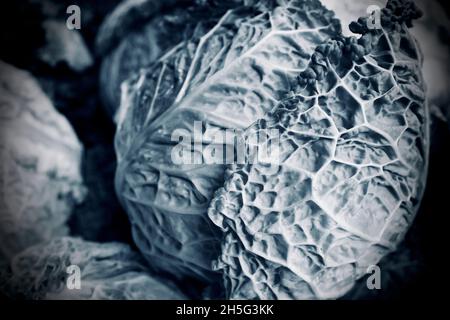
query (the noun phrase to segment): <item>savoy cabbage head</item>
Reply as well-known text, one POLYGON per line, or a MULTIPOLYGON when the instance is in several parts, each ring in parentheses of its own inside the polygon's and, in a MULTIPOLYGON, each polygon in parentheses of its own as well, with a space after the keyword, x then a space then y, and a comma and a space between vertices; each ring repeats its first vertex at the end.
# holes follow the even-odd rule
POLYGON ((211 261, 219 253, 220 232, 210 221, 206 213, 214 191, 223 184, 224 164, 208 164, 208 154, 203 154, 201 164, 175 164, 171 155, 174 143, 171 136, 177 129, 194 135, 194 121, 201 121, 204 147, 212 143, 206 138, 215 132, 229 128, 244 129, 274 107, 293 86, 299 73, 305 70, 310 57, 316 46, 339 33, 340 27, 332 12, 324 8, 318 0, 284 0, 280 1, 259 1, 228 10, 213 26, 202 24, 189 40, 180 42, 149 67, 142 70, 122 84, 122 96, 117 118, 116 150, 118 158, 118 168, 116 172, 116 190, 131 220, 135 242, 151 263, 178 277, 193 277, 207 281, 214 281, 211 261))
POLYGON ((0 61, 0 254, 8 260, 25 248, 36 243, 49 241, 52 237, 66 235, 69 231, 66 223, 75 205, 83 201, 86 191, 82 183, 80 163, 81 164, 82 147, 68 121, 57 112, 49 98, 44 94, 36 80, 28 73, 0 61))

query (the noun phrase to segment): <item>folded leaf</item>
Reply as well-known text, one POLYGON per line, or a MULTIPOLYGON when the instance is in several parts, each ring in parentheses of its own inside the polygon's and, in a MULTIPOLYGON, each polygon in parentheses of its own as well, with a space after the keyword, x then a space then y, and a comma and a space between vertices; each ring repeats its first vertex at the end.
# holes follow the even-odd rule
POLYGON ((256 146, 261 149, 277 139, 274 150, 275 156, 260 160, 248 155, 247 164, 229 166, 224 187, 217 192, 209 210, 209 216, 226 234, 216 268, 224 273, 229 299, 296 299, 337 298, 349 291, 357 280, 402 240, 418 209, 426 181, 429 142, 428 129, 428 110, 421 70, 422 59, 417 43, 410 35, 407 28, 419 13, 411 2, 390 0, 381 13, 381 28, 369 29, 366 17, 350 25, 350 29, 363 35, 359 38, 338 37, 318 46, 307 70, 300 74, 297 88, 271 112, 248 128, 244 135, 248 145, 255 134, 266 134, 267 138, 256 146), (273 132, 279 131, 279 138, 273 132))

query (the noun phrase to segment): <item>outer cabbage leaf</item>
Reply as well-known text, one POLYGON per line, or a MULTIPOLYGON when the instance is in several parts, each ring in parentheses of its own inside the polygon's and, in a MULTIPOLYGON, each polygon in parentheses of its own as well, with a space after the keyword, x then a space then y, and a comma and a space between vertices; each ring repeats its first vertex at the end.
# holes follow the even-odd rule
POLYGON ((185 299, 184 295, 166 281, 164 283, 146 273, 147 267, 139 254, 131 250, 127 245, 118 243, 101 243, 89 242, 76 238, 64 237, 55 239, 47 244, 36 245, 25 250, 15 257, 11 263, 10 276, 2 285, 9 295, 20 298, 53 300, 70 299, 81 300, 90 299, 101 300, 112 299, 116 300, 157 299, 185 299), (68 276, 77 274, 72 270, 67 268, 72 265, 80 267, 80 289, 69 288, 68 284, 75 285, 75 281, 71 281, 68 276))
POLYGON ((222 252, 216 263, 216 269, 223 271, 229 299, 300 299, 337 298, 349 291, 357 279, 365 274, 368 267, 375 264, 401 241, 417 212, 425 186, 429 143, 428 124, 428 110, 421 70, 422 61, 419 48, 407 28, 419 14, 414 5, 407 1, 389 1, 382 13, 382 28, 368 30, 366 18, 350 25, 351 31, 363 34, 359 39, 340 37, 319 46, 312 57, 309 68, 300 74, 298 87, 274 110, 248 128, 244 136, 250 151, 255 136, 266 136, 256 147, 261 148, 275 142, 272 155, 278 156, 255 161, 250 152, 246 164, 229 166, 224 187, 217 192, 209 210, 209 216, 226 234, 222 244, 222 252), (280 130, 279 145, 276 136, 271 129, 280 130))
POLYGON ((273 107, 282 96, 291 89, 291 83, 306 66, 314 47, 338 33, 340 27, 330 11, 324 9, 318 1, 265 1, 258 5, 237 8, 227 12, 214 27, 201 37, 195 36, 189 41, 182 43, 163 56, 160 61, 125 83, 118 118, 118 129, 115 140, 119 164, 116 173, 116 190, 131 220, 135 242, 151 263, 179 277, 189 276, 209 281, 214 279, 211 269, 211 259, 218 254, 218 232, 207 218, 206 211, 214 192, 223 182, 224 165, 210 162, 206 154, 201 164, 175 164, 171 156, 175 142, 171 140, 171 133, 181 129, 193 135, 194 120, 203 123, 204 145, 211 144, 208 135, 226 128, 245 128, 273 107))
POLYGON ((9 259, 15 254, 33 244, 67 234, 68 229, 65 224, 74 206, 84 198, 85 191, 80 172, 80 166, 82 147, 67 120, 56 111, 48 97, 44 94, 35 80, 28 74, 0 61, 0 254, 9 259))
POLYGON ((184 4, 189 4, 193 2, 193 0, 125 0, 120 2, 114 10, 110 13, 108 15, 100 26, 96 40, 96 52, 102 55, 106 54, 110 51, 138 25, 153 17, 161 11, 166 9, 184 4))
MULTIPOLYGON (((153 14, 148 21, 144 23, 142 27, 134 28, 107 54, 102 62, 100 78, 102 98, 110 114, 114 115, 120 105, 120 87, 122 82, 134 74, 138 73, 141 68, 148 67, 169 50, 180 43, 189 40, 196 33, 200 36, 215 25, 226 9, 225 5, 215 6, 196 5, 188 1, 182 1, 179 5, 172 8, 167 8, 155 14, 158 5, 153 5, 147 14, 153 14)), ((111 36, 104 35, 114 32, 111 29, 122 28, 121 21, 126 18, 132 20, 129 16, 134 17, 133 13, 141 11, 130 9, 124 12, 124 5, 120 5, 106 20, 98 37, 98 51, 105 51, 107 47, 106 43, 111 36), (113 28, 112 25, 118 25, 113 28)), ((148 0, 144 3, 154 3, 148 0)), ((113 34, 117 34, 116 30, 113 34)))

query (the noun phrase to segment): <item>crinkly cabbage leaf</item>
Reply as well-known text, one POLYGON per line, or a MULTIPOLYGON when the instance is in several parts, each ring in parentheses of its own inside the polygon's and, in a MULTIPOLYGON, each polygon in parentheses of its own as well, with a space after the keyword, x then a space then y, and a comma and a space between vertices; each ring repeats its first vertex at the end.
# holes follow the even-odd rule
MULTIPOLYGON (((154 14, 158 6, 153 5, 151 11, 154 15, 140 27, 131 31, 107 54, 102 62, 100 77, 100 88, 103 101, 111 115, 115 115, 120 103, 120 87, 122 82, 138 72, 141 68, 148 67, 173 47, 184 41, 188 41, 195 33, 201 36, 214 26, 226 9, 225 5, 212 7, 192 4, 188 5, 182 1, 183 6, 175 6, 171 9, 167 8, 158 13, 154 14)), ((131 12, 117 13, 124 11, 122 4, 107 18, 98 37, 99 50, 106 46, 106 37, 103 33, 110 33, 114 22, 120 26, 122 16, 131 16, 139 9, 131 12)))
POLYGON ((96 50, 98 54, 103 55, 107 54, 110 51, 138 25, 144 23, 149 19, 162 11, 162 10, 178 6, 184 4, 188 4, 192 2, 192 0, 124 0, 119 3, 113 11, 106 16, 99 29, 96 39, 96 50))
POLYGON ((174 141, 172 134, 181 131, 193 138, 193 142, 206 147, 212 143, 211 134, 229 128, 245 128, 276 105, 286 92, 290 91, 298 73, 304 70, 315 47, 339 32, 340 28, 332 13, 315 0, 265 1, 257 5, 241 7, 227 11, 217 24, 200 37, 194 35, 192 39, 174 47, 156 63, 125 82, 120 109, 118 113, 118 129, 115 143, 119 162, 116 174, 116 191, 131 220, 135 242, 151 263, 179 277, 189 276, 208 281, 214 281, 211 265, 211 258, 218 255, 219 231, 213 227, 207 216, 207 208, 215 190, 223 184, 224 165, 219 161, 211 161, 209 154, 202 152, 200 164, 175 161, 171 154, 178 141, 174 141), (201 135, 206 138, 201 142, 194 135, 195 121, 201 122, 201 135))
MULTIPOLYGON (((421 45, 424 60, 422 70, 425 82, 427 85, 427 97, 430 109, 430 114, 443 121, 450 123, 450 93, 448 89, 450 84, 450 45, 448 39, 450 32, 450 21, 442 3, 438 1, 420 0, 415 0, 415 4, 419 7, 423 14, 421 18, 414 22, 413 28, 410 29, 411 34, 416 38, 421 45)), ((325 7, 333 11, 340 20, 343 28, 344 35, 351 32, 345 28, 346 24, 356 19, 361 15, 366 13, 369 6, 377 5, 381 7, 386 3, 386 0, 321 0, 325 7)), ((433 127, 434 120, 430 123, 433 127)))
POLYGON ((54 109, 53 105, 30 74, 0 61, 0 254, 9 259, 15 254, 31 245, 48 240, 55 236, 68 234, 66 222, 74 206, 83 200, 85 194, 80 171, 82 147, 68 121, 54 109))
POLYGON ((375 264, 401 241, 417 212, 425 185, 429 142, 428 131, 428 112, 421 70, 422 60, 417 43, 408 32, 411 20, 418 17, 419 13, 411 2, 390 0, 381 13, 381 28, 369 29, 366 18, 350 25, 352 31, 363 34, 360 38, 340 36, 319 46, 313 55, 308 69, 300 74, 297 88, 272 111, 249 127, 244 134, 248 152, 246 164, 229 166, 224 187, 217 192, 209 210, 210 219, 225 232, 221 254, 216 263, 216 268, 224 273, 228 297, 235 299, 298 299, 337 298, 349 291, 357 279, 366 273, 368 267, 375 264), (271 150, 270 157, 254 158, 259 154, 250 152, 253 148, 271 150))
POLYGON ((20 253, 12 260, 8 278, 2 285, 9 296, 30 299, 68 299, 83 300, 88 299, 107 300, 185 299, 184 295, 175 287, 168 282, 149 275, 146 271, 148 268, 139 254, 131 250, 127 245, 119 243, 98 243, 85 241, 77 238, 65 237, 53 239, 50 243, 33 246, 20 253), (78 274, 80 280, 78 288, 77 280, 78 274))

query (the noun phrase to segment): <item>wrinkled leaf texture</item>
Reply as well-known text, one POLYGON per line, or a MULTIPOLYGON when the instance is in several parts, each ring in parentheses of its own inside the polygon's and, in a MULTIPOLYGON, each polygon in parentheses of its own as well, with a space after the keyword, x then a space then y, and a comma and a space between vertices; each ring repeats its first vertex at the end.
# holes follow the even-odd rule
MULTIPOLYGON (((171 158, 171 149, 176 142, 171 141, 171 135, 175 129, 183 129, 192 134, 194 121, 202 121, 205 136, 216 130, 231 128, 243 129, 272 109, 284 95, 292 89, 292 84, 298 74, 306 68, 309 58, 315 47, 339 32, 340 28, 332 13, 315 0, 294 1, 265 1, 258 5, 245 6, 227 11, 212 29, 204 30, 202 37, 197 36, 174 47, 153 66, 143 70, 123 85, 121 106, 118 115, 118 130, 115 141, 119 164, 116 174, 116 190, 131 220, 135 242, 150 262, 179 277, 190 276, 206 281, 214 281, 215 277, 211 270, 211 260, 218 254, 219 234, 206 215, 207 208, 215 190, 223 183, 224 166, 220 164, 180 165, 174 164, 171 158)), ((211 142, 206 139, 202 142, 207 145, 211 142)))

